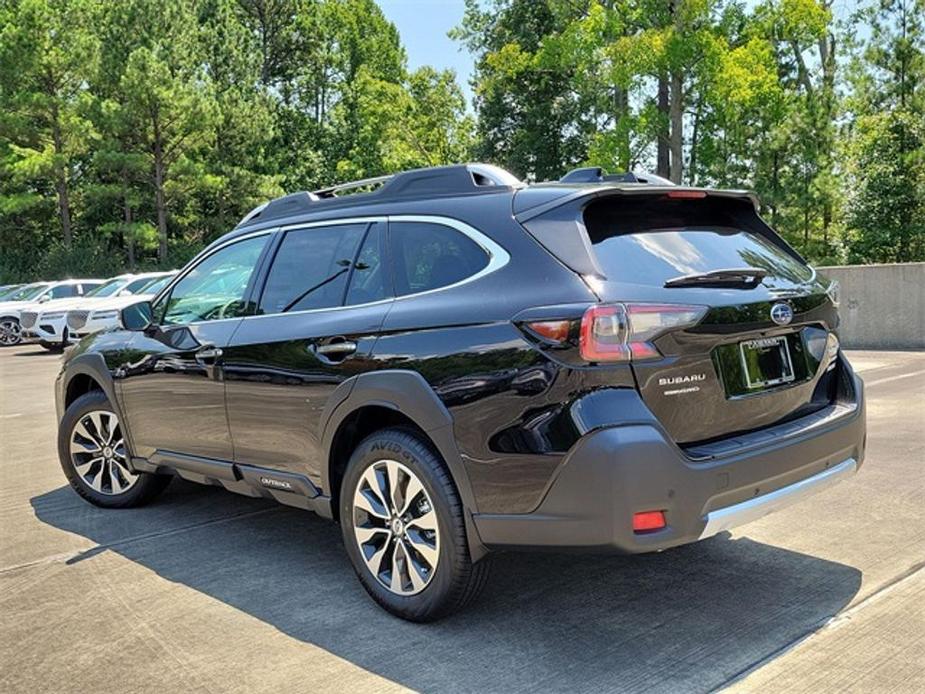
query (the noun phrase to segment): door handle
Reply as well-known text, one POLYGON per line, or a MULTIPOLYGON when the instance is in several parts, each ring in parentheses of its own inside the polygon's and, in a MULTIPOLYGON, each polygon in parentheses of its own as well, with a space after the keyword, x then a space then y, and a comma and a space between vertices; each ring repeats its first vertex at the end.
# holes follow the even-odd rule
POLYGON ((316 346, 316 353, 320 355, 331 357, 345 357, 356 352, 357 348, 357 342, 349 341, 344 340, 320 345, 316 346))
POLYGON ((196 359, 202 361, 210 361, 221 357, 223 353, 221 349, 216 347, 213 345, 204 345, 195 353, 196 359))

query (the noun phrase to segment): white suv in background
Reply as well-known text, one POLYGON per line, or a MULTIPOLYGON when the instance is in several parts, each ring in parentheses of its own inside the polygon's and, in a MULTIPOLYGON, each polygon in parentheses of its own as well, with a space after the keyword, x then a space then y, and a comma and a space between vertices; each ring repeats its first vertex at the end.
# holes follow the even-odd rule
POLYGON ((164 288, 177 273, 177 271, 164 272, 146 274, 146 283, 131 294, 120 292, 106 299, 95 300, 90 304, 84 304, 67 312, 67 341, 73 344, 86 336, 106 329, 121 327, 120 314, 121 309, 139 301, 152 298, 164 288))
POLYGON ((32 310, 49 302, 82 296, 101 284, 104 280, 88 279, 70 279, 54 282, 39 282, 28 285, 0 303, 0 346, 10 346, 18 344, 22 341, 23 329, 21 322, 21 313, 26 310, 32 310))
POLYGON ((68 310, 94 306, 101 302, 119 296, 133 297, 147 286, 159 278, 164 273, 143 273, 141 274, 123 274, 107 280, 85 295, 66 300, 54 301, 39 307, 29 307, 21 312, 21 322, 23 330, 23 338, 38 341, 45 349, 58 350, 67 345, 67 332, 66 319, 68 310))

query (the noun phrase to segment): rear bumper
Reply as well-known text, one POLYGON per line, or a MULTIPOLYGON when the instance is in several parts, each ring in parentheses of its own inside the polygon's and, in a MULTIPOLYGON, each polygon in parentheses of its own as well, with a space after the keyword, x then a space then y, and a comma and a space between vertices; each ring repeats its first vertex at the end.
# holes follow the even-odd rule
POLYGON ((656 422, 614 427, 589 433, 574 447, 548 487, 539 508, 528 514, 476 514, 473 518, 481 540, 488 548, 573 548, 634 553, 654 551, 702 539, 762 517, 855 474, 863 460, 866 437, 866 421, 862 382, 844 365, 842 399, 821 413, 737 438, 735 447, 719 448, 716 455, 695 459, 672 443, 656 422), (664 510, 667 528, 643 533, 632 532, 632 514, 651 510, 664 510))
POLYGON ((790 505, 827 488, 857 473, 858 463, 853 457, 846 460, 809 477, 758 497, 709 512, 705 515, 706 525, 699 539, 703 539, 759 519, 775 511, 790 505))

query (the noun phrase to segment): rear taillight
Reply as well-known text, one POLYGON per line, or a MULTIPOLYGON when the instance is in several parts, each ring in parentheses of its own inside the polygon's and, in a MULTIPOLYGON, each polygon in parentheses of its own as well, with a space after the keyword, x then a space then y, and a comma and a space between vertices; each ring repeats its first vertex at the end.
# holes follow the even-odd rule
POLYGON ((668 304, 638 304, 620 303, 596 305, 588 308, 582 319, 580 333, 580 352, 583 359, 592 362, 623 362, 656 358, 661 356, 653 343, 654 339, 668 331, 696 324, 707 311, 707 307, 699 306, 668 304))
POLYGON ((539 321, 526 323, 526 326, 533 332, 539 336, 553 343, 559 344, 568 340, 571 324, 570 320, 556 320, 554 321, 539 321))

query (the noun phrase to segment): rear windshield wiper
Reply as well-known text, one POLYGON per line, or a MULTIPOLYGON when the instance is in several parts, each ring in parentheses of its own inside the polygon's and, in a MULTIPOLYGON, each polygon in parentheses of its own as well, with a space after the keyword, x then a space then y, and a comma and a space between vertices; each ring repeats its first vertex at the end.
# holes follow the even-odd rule
POLYGON ((687 287, 718 287, 750 289, 758 285, 769 271, 758 268, 732 268, 730 269, 719 269, 703 273, 686 275, 667 280, 664 284, 664 288, 687 287))

